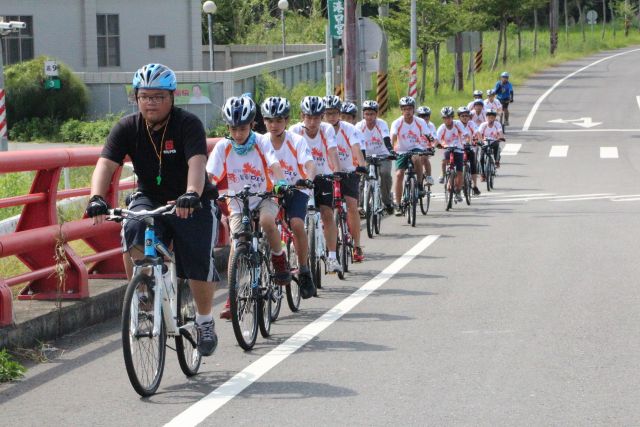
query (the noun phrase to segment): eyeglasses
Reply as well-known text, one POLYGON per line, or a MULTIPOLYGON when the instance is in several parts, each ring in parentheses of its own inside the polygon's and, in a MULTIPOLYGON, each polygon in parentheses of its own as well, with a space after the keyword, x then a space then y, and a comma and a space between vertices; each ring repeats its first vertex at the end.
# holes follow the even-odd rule
POLYGON ((158 104, 164 102, 164 100, 169 97, 162 95, 155 95, 153 96, 141 95, 136 98, 141 102, 145 103, 158 104))

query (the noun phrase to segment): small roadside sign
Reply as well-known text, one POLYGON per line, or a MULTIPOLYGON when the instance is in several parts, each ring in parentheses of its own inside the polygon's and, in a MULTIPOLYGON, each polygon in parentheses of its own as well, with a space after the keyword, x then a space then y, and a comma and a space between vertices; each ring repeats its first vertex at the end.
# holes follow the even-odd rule
POLYGON ((44 89, 47 90, 60 90, 62 86, 62 84, 61 80, 57 77, 53 77, 46 79, 44 82, 44 89))
POLYGON ((594 10, 589 10, 586 15, 587 21, 587 22, 589 25, 593 25, 597 23, 598 13, 594 10))
POLYGON ((51 77, 57 77, 59 74, 59 68, 56 61, 51 61, 49 60, 44 62, 44 72, 46 76, 51 77))
MULTIPOLYGON (((473 31, 471 32, 462 32, 462 45, 463 52, 477 52, 480 47, 480 32, 473 31)), ((455 53, 455 36, 448 38, 446 43, 447 45, 447 51, 450 53, 455 53)))

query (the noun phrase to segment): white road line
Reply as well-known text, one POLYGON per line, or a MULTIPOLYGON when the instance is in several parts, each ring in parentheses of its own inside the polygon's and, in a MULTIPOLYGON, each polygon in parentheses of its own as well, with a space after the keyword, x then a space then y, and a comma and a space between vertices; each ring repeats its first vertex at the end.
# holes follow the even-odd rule
POLYGON ((526 131, 518 130, 510 130, 509 133, 546 133, 573 132, 634 132, 640 132, 640 129, 601 129, 597 128, 587 129, 579 129, 535 129, 526 131))
POLYGON ((305 327, 281 344, 257 360, 206 396, 171 420, 166 426, 194 426, 200 423, 273 368, 338 320, 391 278, 438 239, 439 235, 429 235, 424 238, 377 275, 316 320, 305 327))
POLYGON ((608 194, 610 195, 606 195, 587 197, 582 197, 568 196, 568 197, 549 200, 551 202, 561 202, 582 201, 594 200, 605 199, 609 199, 614 195, 612 194, 608 194))
POLYGON ((505 198, 494 199, 488 201, 495 202, 499 202, 503 203, 512 202, 525 201, 548 200, 573 198, 577 198, 602 197, 600 196, 609 197, 614 194, 608 193, 598 193, 594 194, 569 195, 557 196, 544 196, 540 195, 531 197, 513 198, 509 199, 505 198))
POLYGON ((640 109, 640 96, 636 96, 636 99, 639 107, 640 109))
MULTIPOLYGON (((557 193, 531 193, 529 194, 520 194, 504 196, 500 196, 499 198, 502 199, 513 198, 534 197, 544 197, 553 196, 557 193)), ((491 197, 494 193, 492 192, 490 193, 484 193, 488 195, 487 196, 487 197, 491 197)))
POLYGON ((523 144, 505 144, 504 148, 503 149, 500 154, 503 156, 513 156, 517 155, 522 145, 523 144))
POLYGON ((617 147, 600 147, 600 158, 607 159, 616 158, 617 160, 618 156, 618 151, 617 147))
POLYGON ((567 157, 569 146, 567 145, 559 145, 557 146, 552 146, 549 153, 549 157, 567 157))
POLYGON ((616 202, 623 202, 636 201, 640 201, 640 197, 634 197, 630 198, 611 198, 611 201, 616 202))
POLYGON ((528 131, 532 121, 538 109, 543 101, 561 84, 566 80, 585 70, 606 60, 633 52, 640 51, 640 49, 634 49, 622 52, 600 59, 581 68, 571 73, 559 80, 547 90, 544 94, 539 97, 530 112, 526 119, 522 129, 524 131, 528 131))

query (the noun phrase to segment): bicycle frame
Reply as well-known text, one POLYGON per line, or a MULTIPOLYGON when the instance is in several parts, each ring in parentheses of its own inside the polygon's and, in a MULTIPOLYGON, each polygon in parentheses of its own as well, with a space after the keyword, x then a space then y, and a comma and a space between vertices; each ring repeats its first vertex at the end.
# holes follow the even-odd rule
POLYGON ((321 221, 321 216, 319 210, 316 208, 314 196, 309 198, 307 209, 307 214, 305 218, 305 230, 309 230, 309 227, 314 227, 316 231, 315 234, 315 257, 322 259, 326 256, 325 255, 326 246, 324 238, 323 229, 321 221))
MULTIPOLYGON (((385 158, 379 158, 375 155, 371 156, 367 156, 370 161, 369 166, 369 172, 366 180, 364 186, 364 194, 366 195, 368 190, 370 186, 373 186, 373 212, 376 213, 382 210, 381 202, 380 185, 379 166, 379 162, 385 158)), ((365 200, 364 206, 365 212, 368 212, 368 204, 365 200)))

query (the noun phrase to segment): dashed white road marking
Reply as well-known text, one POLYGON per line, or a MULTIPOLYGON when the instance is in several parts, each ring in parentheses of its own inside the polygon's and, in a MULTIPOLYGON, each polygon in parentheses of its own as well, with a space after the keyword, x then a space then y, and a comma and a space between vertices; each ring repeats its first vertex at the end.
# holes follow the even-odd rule
POLYGON ((521 148, 522 144, 518 144, 511 143, 507 144, 506 144, 501 152, 501 156, 516 156, 521 148))
POLYGON ((569 146, 567 145, 558 145, 556 146, 552 146, 549 153, 549 157, 567 157, 569 146))
POLYGON ((377 275, 320 317, 299 331, 284 342, 254 362, 206 396, 172 419, 167 425, 177 427, 194 426, 200 423, 268 372, 318 335, 352 309, 391 278, 438 239, 439 235, 428 235, 387 267, 377 275))
POLYGON ((618 158, 618 151, 617 147, 600 147, 600 158, 607 159, 618 158))

